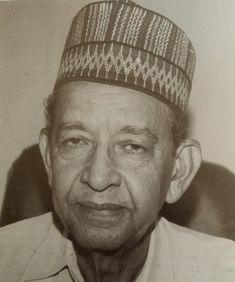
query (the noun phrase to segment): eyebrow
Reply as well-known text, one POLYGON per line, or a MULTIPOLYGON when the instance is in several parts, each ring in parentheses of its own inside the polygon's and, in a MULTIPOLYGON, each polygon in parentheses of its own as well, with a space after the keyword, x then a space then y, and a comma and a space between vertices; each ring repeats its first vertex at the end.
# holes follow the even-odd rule
POLYGON ((86 129, 84 125, 80 122, 75 122, 77 123, 70 123, 72 124, 66 123, 61 123, 58 128, 58 131, 67 130, 72 130, 74 129, 86 131, 86 129))
POLYGON ((157 135, 151 130, 147 127, 138 127, 130 126, 126 126, 120 130, 120 133, 124 133, 136 135, 144 135, 149 138, 154 142, 158 142, 159 139, 157 135))
POLYGON ((57 139, 59 135, 62 131, 76 130, 87 131, 86 127, 80 122, 75 122, 77 123, 61 123, 58 127, 56 135, 57 139))
MULTIPOLYGON (((157 143, 159 139, 157 135, 152 130, 147 127, 137 127, 129 125, 128 125, 124 127, 118 132, 121 133, 136 135, 143 135, 152 140, 152 142, 153 142, 157 143)), ((58 128, 57 134, 56 134, 58 138, 58 136, 62 130, 63 131, 76 130, 87 131, 87 129, 81 122, 77 122, 75 123, 70 123, 72 124, 66 123, 61 123, 58 128)))

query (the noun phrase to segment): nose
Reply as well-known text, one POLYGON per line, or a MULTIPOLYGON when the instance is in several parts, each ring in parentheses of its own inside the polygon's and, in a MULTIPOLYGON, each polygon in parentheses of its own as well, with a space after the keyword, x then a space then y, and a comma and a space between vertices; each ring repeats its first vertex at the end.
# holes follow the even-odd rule
POLYGON ((80 178, 81 182, 86 184, 93 190, 99 192, 101 192, 113 186, 116 187, 120 186, 121 182, 121 177, 119 173, 113 164, 113 162, 110 158, 107 149, 99 147, 98 146, 87 162, 83 170, 80 178))

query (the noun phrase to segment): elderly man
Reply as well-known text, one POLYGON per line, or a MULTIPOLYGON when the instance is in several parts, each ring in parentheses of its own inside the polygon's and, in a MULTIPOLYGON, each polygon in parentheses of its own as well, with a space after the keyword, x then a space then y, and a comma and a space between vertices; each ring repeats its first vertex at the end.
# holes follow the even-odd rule
POLYGON ((40 147, 52 191, 55 214, 48 214, 4 227, 0 233, 0 246, 1 250, 0 271, 1 281, 98 281, 143 282, 160 281, 164 282, 179 281, 235 281, 235 245, 228 240, 216 238, 185 229, 169 222, 160 216, 160 211, 164 202, 172 203, 178 200, 186 190, 200 165, 200 146, 196 141, 186 138, 184 117, 190 92, 195 62, 195 53, 190 41, 181 29, 165 17, 141 7, 130 1, 113 1, 91 3, 77 13, 73 21, 67 40, 53 94, 48 98, 46 109, 47 126, 40 133, 40 147))

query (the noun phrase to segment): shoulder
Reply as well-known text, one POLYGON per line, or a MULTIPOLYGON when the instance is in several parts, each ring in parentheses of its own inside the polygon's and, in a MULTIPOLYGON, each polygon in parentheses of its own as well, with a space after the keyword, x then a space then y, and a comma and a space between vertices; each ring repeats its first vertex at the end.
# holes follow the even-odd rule
POLYGON ((48 213, 43 215, 35 217, 14 223, 0 228, 0 251, 1 255, 0 266, 0 274, 8 265, 12 265, 14 263, 20 266, 22 264, 21 269, 24 263, 26 265, 29 259, 32 255, 34 251, 38 246, 45 236, 53 221, 53 217, 52 213, 48 213))
POLYGON ((180 275, 188 277, 189 281, 219 281, 219 282, 226 281, 226 282, 235 281, 235 242, 224 238, 221 238, 205 234, 182 227, 172 223, 163 218, 159 221, 159 228, 164 237, 165 247, 170 254, 173 269, 178 273, 182 273, 180 275), (196 279, 192 280, 192 275, 196 279))
POLYGON ((191 245, 192 250, 193 249, 203 249, 203 250, 207 249, 211 249, 215 250, 216 248, 216 252, 220 249, 224 249, 222 250, 228 249, 227 255, 230 251, 233 255, 235 251, 235 242, 231 240, 223 238, 210 235, 187 228, 178 225, 171 222, 162 217, 159 223, 160 227, 163 231, 167 233, 167 236, 169 240, 173 243, 173 242, 177 242, 178 244, 177 248, 179 248, 183 245, 191 245))
POLYGON ((16 222, 17 223, 10 224, 0 228, 0 246, 4 246, 7 242, 11 241, 11 244, 20 244, 21 242, 25 244, 26 243, 25 241, 27 238, 31 238, 40 233, 40 234, 46 229, 48 228, 53 221, 53 217, 52 213, 47 213, 42 215, 31 218, 16 222))

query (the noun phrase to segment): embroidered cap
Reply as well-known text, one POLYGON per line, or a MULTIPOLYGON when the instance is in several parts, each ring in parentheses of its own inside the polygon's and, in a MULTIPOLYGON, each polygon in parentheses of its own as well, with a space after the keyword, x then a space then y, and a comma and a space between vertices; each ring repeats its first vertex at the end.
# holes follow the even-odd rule
POLYGON ((55 90, 66 82, 76 80, 100 82, 135 89, 157 98, 177 109, 184 111, 187 107, 195 65, 196 58, 194 49, 189 39, 184 32, 171 21, 165 17, 159 14, 135 4, 129 0, 112 0, 92 3, 87 5, 77 13, 73 20, 66 42, 59 69, 58 75, 54 89, 55 90))

